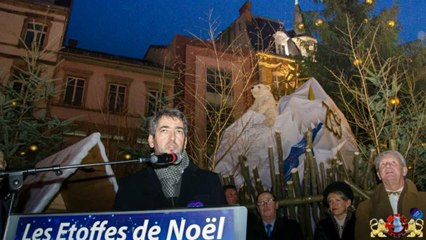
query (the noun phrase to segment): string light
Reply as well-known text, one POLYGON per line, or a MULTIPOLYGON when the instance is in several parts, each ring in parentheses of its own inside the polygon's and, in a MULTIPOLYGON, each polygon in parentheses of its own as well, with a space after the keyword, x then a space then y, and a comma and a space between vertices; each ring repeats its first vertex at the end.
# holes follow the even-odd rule
POLYGON ((389 20, 387 23, 389 27, 393 28, 396 24, 394 20, 389 20))
POLYGON ((373 4, 373 0, 365 0, 366 4, 372 5, 373 4))
POLYGON ((390 98, 388 101, 389 104, 393 106, 398 106, 400 103, 400 101, 398 97, 393 97, 395 98, 390 98))
POLYGON ((32 144, 29 146, 29 150, 33 152, 35 152, 39 150, 39 149, 38 145, 34 144, 32 144))
POLYGON ((297 27, 299 30, 303 30, 304 28, 304 24, 303 23, 299 23, 297 26, 297 27))
POLYGON ((18 154, 18 156, 23 157, 26 155, 26 151, 20 151, 16 154, 18 154))
POLYGON ((125 153, 124 155, 124 159, 128 160, 132 159, 132 155, 129 153, 125 153))
POLYGON ((356 66, 360 65, 364 62, 360 59, 354 59, 353 64, 356 66))
POLYGON ((323 20, 319 18, 315 20, 315 24, 317 27, 322 25, 323 24, 323 20))

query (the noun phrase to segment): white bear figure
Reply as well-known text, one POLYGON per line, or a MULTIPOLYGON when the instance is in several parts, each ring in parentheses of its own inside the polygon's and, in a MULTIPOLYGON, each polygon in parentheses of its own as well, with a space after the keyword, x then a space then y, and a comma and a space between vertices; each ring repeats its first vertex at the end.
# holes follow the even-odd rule
POLYGON ((250 110, 258 112, 264 115, 265 115, 265 119, 263 123, 267 126, 270 127, 274 126, 275 120, 278 114, 278 111, 276 106, 276 102, 271 92, 271 87, 267 85, 262 84, 258 84, 253 86, 251 90, 252 94, 255 99, 254 103, 253 104, 250 108, 250 110))

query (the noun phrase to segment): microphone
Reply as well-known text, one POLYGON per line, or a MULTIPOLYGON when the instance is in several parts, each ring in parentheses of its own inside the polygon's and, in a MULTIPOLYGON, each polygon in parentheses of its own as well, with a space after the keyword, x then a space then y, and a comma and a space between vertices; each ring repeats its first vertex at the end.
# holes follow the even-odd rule
POLYGON ((176 165, 180 163, 182 159, 182 157, 181 153, 164 153, 162 154, 154 154, 149 157, 145 158, 141 158, 138 160, 142 163, 145 162, 149 162, 153 164, 162 166, 169 165, 176 165))

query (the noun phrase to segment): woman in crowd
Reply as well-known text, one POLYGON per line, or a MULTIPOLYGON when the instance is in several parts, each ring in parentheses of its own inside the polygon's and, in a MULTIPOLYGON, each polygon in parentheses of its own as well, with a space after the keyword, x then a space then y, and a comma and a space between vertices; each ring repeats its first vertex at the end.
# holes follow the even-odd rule
POLYGON ((328 210, 329 216, 318 223, 315 231, 314 240, 354 240, 355 216, 353 204, 354 195, 350 186, 343 182, 334 182, 327 186, 324 192, 324 204, 328 210))

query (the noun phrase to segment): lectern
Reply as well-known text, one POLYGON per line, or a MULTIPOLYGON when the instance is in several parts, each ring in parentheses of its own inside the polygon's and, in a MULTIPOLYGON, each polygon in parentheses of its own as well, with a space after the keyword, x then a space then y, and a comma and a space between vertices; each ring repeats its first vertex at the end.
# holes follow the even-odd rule
POLYGON ((70 239, 79 240, 122 240, 126 239, 139 240, 149 239, 168 240, 212 239, 237 240, 246 240, 247 208, 240 206, 228 206, 230 207, 206 208, 198 208, 163 210, 147 211, 115 212, 89 213, 45 214, 33 214, 11 215, 9 218, 6 229, 4 239, 29 240, 36 239, 53 240, 57 240, 61 239, 66 240, 70 239))

